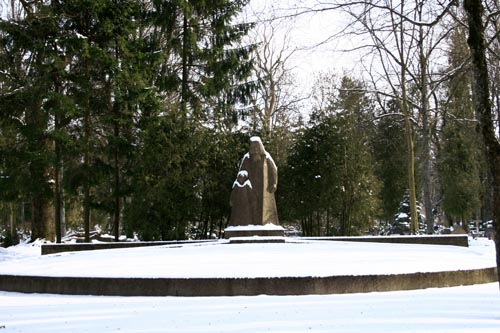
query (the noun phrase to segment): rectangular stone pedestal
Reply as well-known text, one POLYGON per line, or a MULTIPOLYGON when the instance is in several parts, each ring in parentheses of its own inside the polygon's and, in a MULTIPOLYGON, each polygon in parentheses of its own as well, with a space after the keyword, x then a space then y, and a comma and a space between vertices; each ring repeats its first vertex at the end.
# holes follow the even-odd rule
POLYGON ((224 238, 227 239, 235 237, 250 237, 254 236, 267 237, 284 237, 284 228, 273 224, 268 224, 266 225, 259 225, 237 226, 233 226, 229 227, 224 230, 224 238))

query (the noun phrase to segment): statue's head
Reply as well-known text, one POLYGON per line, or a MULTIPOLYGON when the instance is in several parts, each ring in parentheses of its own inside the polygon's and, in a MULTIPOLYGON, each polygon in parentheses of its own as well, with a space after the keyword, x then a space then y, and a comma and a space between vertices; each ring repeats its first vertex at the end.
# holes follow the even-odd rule
POLYGON ((265 150, 261 140, 260 137, 255 136, 250 138, 250 154, 251 158, 255 158, 260 159, 260 156, 265 155, 265 150))
POLYGON ((241 170, 238 172, 237 179, 239 181, 241 185, 242 184, 247 180, 248 180, 248 172, 245 170, 241 170))

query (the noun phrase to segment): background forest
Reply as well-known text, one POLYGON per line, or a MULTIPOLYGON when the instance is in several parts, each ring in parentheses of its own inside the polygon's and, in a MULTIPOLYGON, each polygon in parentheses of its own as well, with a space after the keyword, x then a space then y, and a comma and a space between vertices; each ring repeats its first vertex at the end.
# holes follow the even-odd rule
MULTIPOLYGON (((388 232, 396 226, 406 233, 435 233, 439 226, 485 222, 493 218, 491 175, 487 166, 472 97, 471 57, 467 43, 468 32, 465 14, 458 1, 332 1, 294 10, 274 19, 242 19, 248 0, 189 1, 185 0, 81 0, 65 1, 2 1, 2 18, 0 22, 0 229, 4 242, 19 233, 31 232, 31 239, 44 238, 60 242, 67 230, 81 230, 87 242, 96 228, 120 238, 121 234, 145 240, 161 240, 219 237, 230 216, 229 197, 240 159, 247 150, 249 136, 259 135, 278 166, 279 178, 277 196, 280 224, 296 228, 304 235, 353 235, 388 232), (324 12, 341 13, 348 23, 339 33, 333 31, 329 37, 358 39, 356 71, 316 73, 314 85, 306 90, 294 76, 292 58, 298 51, 286 30, 287 18, 324 12)), ((491 102, 497 137, 500 114, 500 1, 487 0, 484 15, 491 102)))

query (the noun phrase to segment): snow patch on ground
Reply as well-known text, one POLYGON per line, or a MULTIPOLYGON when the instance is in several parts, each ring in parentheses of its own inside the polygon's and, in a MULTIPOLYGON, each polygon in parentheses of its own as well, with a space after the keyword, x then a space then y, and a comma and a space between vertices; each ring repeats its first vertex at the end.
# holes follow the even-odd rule
POLYGON ((0 247, 0 262, 15 259, 20 259, 39 256, 41 255, 41 245, 47 243, 37 239, 34 243, 23 242, 15 246, 7 247, 9 248, 4 248, 0 247))
POLYGON ((193 278, 288 277, 387 274, 398 274, 418 272, 433 272, 496 267, 493 242, 489 241, 488 246, 481 246, 480 242, 471 241, 471 247, 431 245, 366 243, 325 241, 296 241, 283 243, 229 244, 225 241, 209 243, 160 246, 107 250, 69 252, 43 256, 30 256, 3 261, 0 267, 0 274, 52 276, 176 278, 193 278))
POLYGON ((393 332, 436 333, 451 332, 497 333, 500 326, 500 296, 497 283, 473 286, 393 292, 341 295, 224 297, 116 297, 37 295, 0 292, 0 325, 2 333, 21 332, 70 332, 74 333, 93 332, 105 333, 110 332, 236 332, 243 333, 266 332, 339 332, 348 333, 359 332, 382 333, 393 332))
MULTIPOLYGON (((500 326, 500 296, 498 283, 448 288, 360 294, 288 296, 216 297, 116 297, 49 295, 0 292, 0 332, 5 333, 17 332, 28 333, 38 332, 73 333, 96 332, 104 333, 113 332, 238 332, 242 333, 267 332, 316 332, 375 333, 400 332, 433 333, 452 332, 497 333, 500 326)), ((123 266, 124 270, 112 269, 124 273, 137 268, 135 261, 141 260, 143 269, 154 271, 159 267, 183 270, 182 260, 205 260, 217 255, 226 268, 221 271, 234 271, 238 260, 246 263, 269 258, 276 263, 282 260, 291 265, 303 265, 306 258, 313 263, 308 267, 321 271, 327 257, 346 259, 342 263, 346 268, 365 267, 358 271, 371 272, 387 260, 393 264, 384 266, 388 273, 400 270, 390 259, 396 257, 401 267, 422 266, 421 260, 437 266, 444 261, 454 262, 455 267, 468 267, 475 261, 489 265, 495 262, 494 242, 484 239, 470 239, 470 247, 401 245, 323 242, 289 244, 231 245, 184 245, 180 247, 165 247, 134 249, 94 251, 81 254, 71 253, 40 256, 40 244, 25 244, 0 250, 1 269, 7 266, 11 269, 24 267, 23 271, 54 274, 64 266, 68 269, 75 269, 79 266, 90 275, 96 275, 108 265, 123 266), (356 254, 364 251, 363 257, 356 254), (164 258, 160 253, 169 254, 164 258)), ((211 262, 197 269, 217 270, 222 268, 211 262)), ((270 272, 261 265, 253 268, 262 273, 270 272)))

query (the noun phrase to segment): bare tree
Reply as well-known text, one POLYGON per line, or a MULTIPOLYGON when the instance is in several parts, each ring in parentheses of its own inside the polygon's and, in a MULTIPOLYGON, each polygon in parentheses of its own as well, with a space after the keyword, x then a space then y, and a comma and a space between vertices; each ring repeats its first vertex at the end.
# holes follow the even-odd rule
POLYGON ((294 28, 293 22, 274 17, 275 8, 269 8, 259 11, 252 8, 251 20, 255 21, 255 28, 250 35, 251 43, 258 46, 254 54, 254 68, 253 77, 257 83, 257 87, 252 95, 250 108, 247 114, 247 123, 251 132, 259 134, 273 153, 274 158, 279 165, 286 160, 291 142, 293 129, 301 118, 301 102, 308 97, 299 91, 294 70, 292 63, 297 59, 299 51, 298 47, 292 44, 290 37, 294 28))
POLYGON ((389 90, 396 100, 403 117, 406 135, 408 159, 408 185, 410 198, 411 232, 415 234, 418 230, 418 219, 416 203, 415 170, 414 133, 410 101, 408 95, 408 82, 407 75, 411 53, 415 45, 415 28, 407 23, 402 17, 408 11, 404 0, 399 4, 399 8, 393 6, 391 2, 386 1, 366 2, 341 7, 355 20, 353 25, 348 33, 355 35, 364 35, 368 36, 368 42, 363 47, 368 50, 368 55, 375 54, 376 67, 371 62, 370 67, 375 91, 389 90), (372 70, 377 67, 381 73, 375 78, 372 70), (382 79, 383 83, 378 83, 382 79))
POLYGON ((255 69, 254 73, 255 77, 258 82, 258 87, 252 99, 252 127, 253 131, 260 130, 262 137, 266 140, 272 140, 277 126, 287 124, 296 113, 298 105, 302 98, 296 94, 295 80, 290 61, 298 49, 291 45, 289 37, 290 27, 286 27, 278 21, 261 21, 254 33, 254 40, 259 46, 255 55, 255 69))
POLYGON ((432 170, 431 112, 434 106, 431 99, 443 77, 437 77, 436 73, 439 65, 434 62, 441 54, 440 46, 452 27, 441 24, 452 7, 452 1, 445 3, 433 1, 402 1, 394 2, 389 0, 337 1, 333 0, 326 5, 322 2, 310 10, 315 11, 340 9, 351 17, 349 25, 340 32, 339 37, 343 38, 347 35, 354 39, 365 40, 348 51, 361 52, 366 73, 371 79, 373 87, 372 91, 378 95, 381 102, 387 97, 395 99, 403 116, 406 132, 408 152, 408 182, 412 219, 412 233, 418 232, 418 225, 416 209, 415 162, 414 138, 417 131, 416 126, 422 126, 418 129, 421 136, 422 154, 423 196, 427 219, 427 232, 433 233, 432 170))

